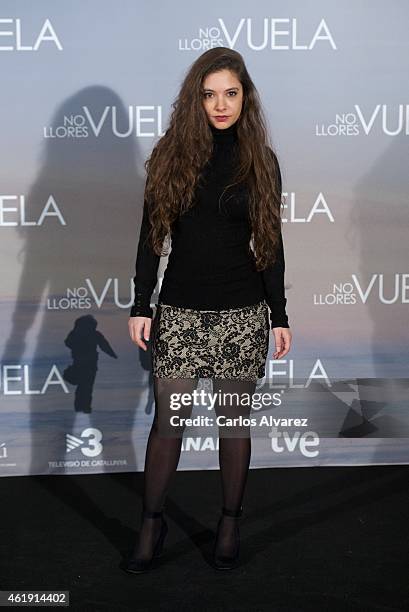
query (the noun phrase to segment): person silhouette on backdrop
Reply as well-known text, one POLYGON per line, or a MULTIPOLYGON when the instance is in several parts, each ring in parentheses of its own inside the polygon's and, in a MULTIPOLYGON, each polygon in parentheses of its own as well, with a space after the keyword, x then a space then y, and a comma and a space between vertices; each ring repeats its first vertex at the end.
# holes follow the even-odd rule
POLYGON ((73 330, 71 330, 64 341, 65 345, 71 349, 71 354, 74 362, 64 370, 63 375, 64 379, 69 383, 77 386, 75 393, 74 407, 76 412, 92 413, 92 392, 97 370, 98 355, 97 347, 113 358, 117 358, 116 354, 102 333, 96 330, 97 322, 95 318, 91 315, 86 315, 76 319, 73 330))

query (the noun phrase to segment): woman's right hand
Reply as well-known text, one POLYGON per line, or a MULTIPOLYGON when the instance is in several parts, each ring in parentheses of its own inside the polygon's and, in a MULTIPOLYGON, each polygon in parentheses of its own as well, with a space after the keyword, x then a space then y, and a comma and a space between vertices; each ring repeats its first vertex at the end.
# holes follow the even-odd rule
POLYGON ((142 337, 147 341, 150 339, 150 334, 152 319, 147 317, 136 316, 134 317, 129 317, 128 324, 130 336, 133 342, 137 344, 141 348, 146 351, 148 346, 143 342, 142 337))

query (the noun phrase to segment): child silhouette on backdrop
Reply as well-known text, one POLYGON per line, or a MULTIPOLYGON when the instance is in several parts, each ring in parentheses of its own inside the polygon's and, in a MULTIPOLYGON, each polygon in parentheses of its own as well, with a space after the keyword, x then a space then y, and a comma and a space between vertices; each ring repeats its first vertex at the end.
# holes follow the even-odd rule
POLYGON ((69 383, 77 386, 75 393, 74 407, 76 412, 90 413, 92 410, 91 404, 92 400, 92 392, 97 370, 98 355, 97 348, 98 347, 113 358, 117 358, 116 354, 101 332, 96 330, 97 324, 97 320, 91 315, 86 315, 79 318, 75 321, 74 327, 69 333, 64 342, 66 346, 70 348, 73 361, 73 363, 64 370, 63 375, 64 379, 69 383))

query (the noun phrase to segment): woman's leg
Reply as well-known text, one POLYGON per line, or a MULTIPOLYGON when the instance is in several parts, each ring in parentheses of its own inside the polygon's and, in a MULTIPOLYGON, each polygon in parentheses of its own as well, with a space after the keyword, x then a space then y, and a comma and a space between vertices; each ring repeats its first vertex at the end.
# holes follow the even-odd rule
MULTIPOLYGON (((223 506, 229 510, 236 511, 241 508, 247 478, 251 455, 251 444, 250 425, 241 425, 223 426, 219 427, 219 459, 223 498, 223 506)), ((251 409, 251 400, 256 386, 256 382, 240 380, 224 379, 213 379, 213 393, 220 393, 220 398, 215 405, 217 416, 222 415, 228 419, 240 417, 249 419, 251 409)), ((235 531, 236 525, 236 519, 223 515, 220 524, 216 550, 219 555, 231 555, 236 543, 235 531)))
MULTIPOLYGON (((170 418, 176 415, 187 419, 191 416, 192 406, 182 406, 176 410, 171 408, 177 406, 178 396, 183 393, 192 393, 197 385, 197 379, 181 379, 159 378, 154 375, 155 412, 147 444, 145 459, 143 505, 144 509, 153 512, 161 511, 163 507, 172 477, 176 470, 179 462, 183 434, 185 426, 171 426, 170 418)), ((141 559, 147 559, 151 557, 161 529, 161 521, 153 518, 144 518, 134 556, 141 559)))

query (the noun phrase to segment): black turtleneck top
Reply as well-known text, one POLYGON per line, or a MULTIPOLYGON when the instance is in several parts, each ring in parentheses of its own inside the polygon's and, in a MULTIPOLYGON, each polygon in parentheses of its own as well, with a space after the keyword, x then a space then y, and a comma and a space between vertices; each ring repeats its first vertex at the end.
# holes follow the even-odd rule
MULTIPOLYGON (((237 122, 227 128, 219 129, 210 124, 214 144, 212 156, 206 165, 196 188, 193 206, 178 217, 171 227, 171 249, 157 303, 200 310, 218 310, 243 307, 255 304, 265 299, 270 309, 270 327, 289 327, 284 286, 285 259, 281 231, 276 262, 262 271, 256 271, 254 254, 249 246, 251 234, 248 200, 245 189, 237 186, 228 189, 221 198, 223 190, 230 181, 237 152, 237 122)), ((143 316, 152 318, 151 297, 157 282, 157 274, 160 258, 145 241, 149 228, 147 203, 145 199, 135 268, 134 285, 135 298, 129 316, 143 316)), ((281 175, 277 158, 270 148, 276 165, 279 193, 281 193, 281 175)))

